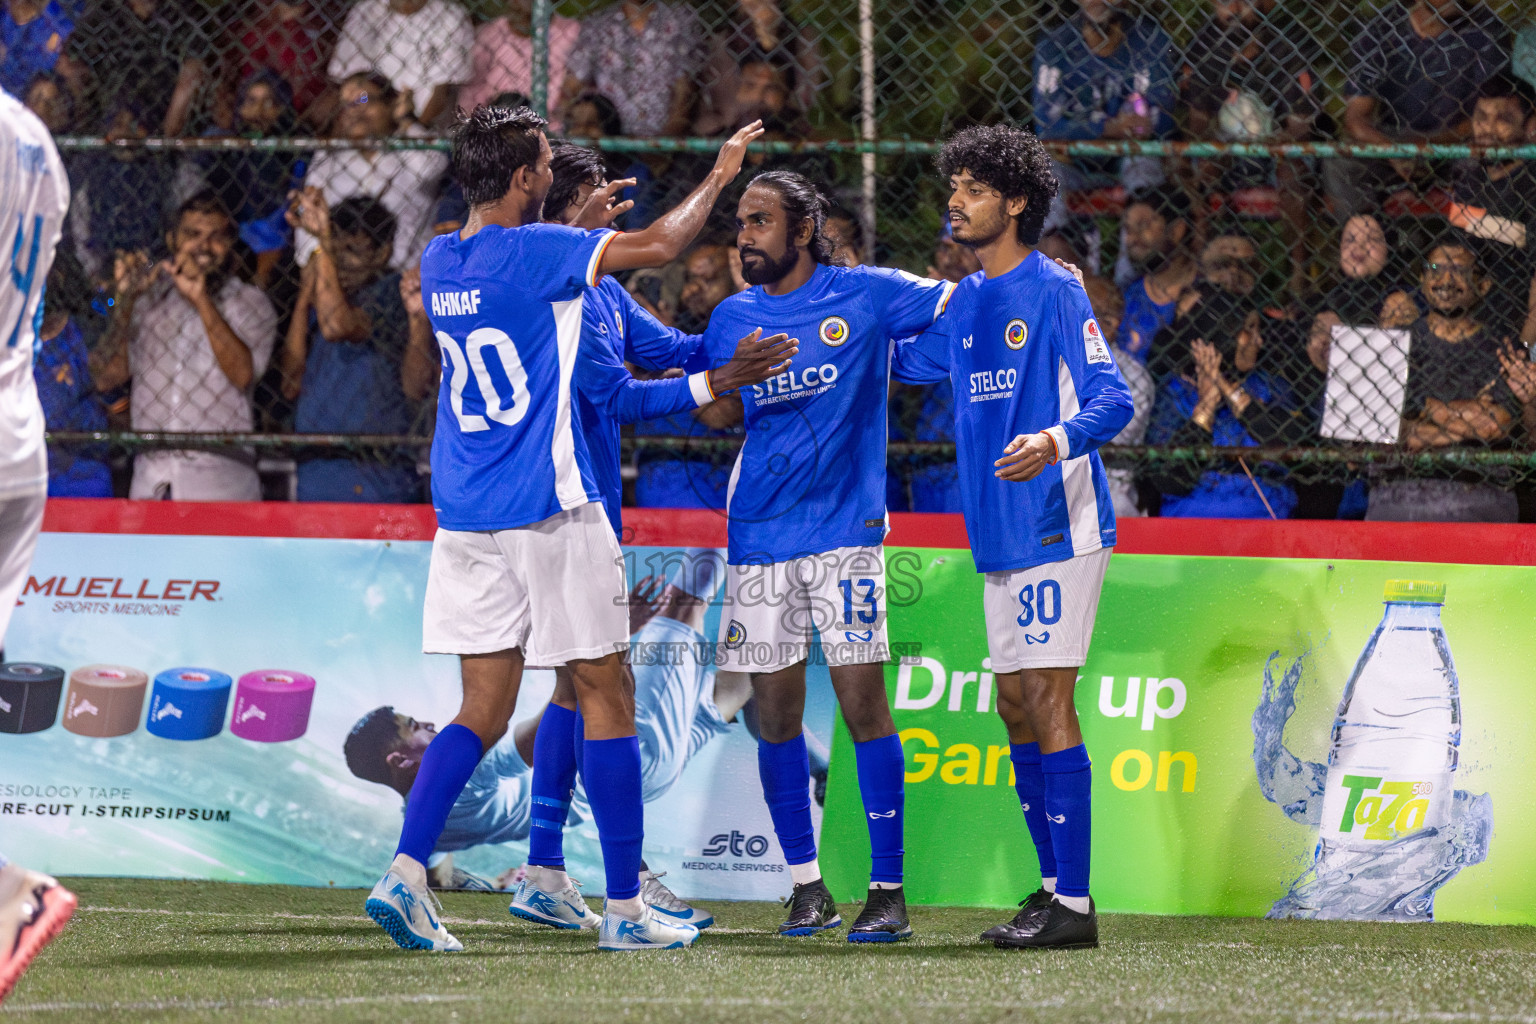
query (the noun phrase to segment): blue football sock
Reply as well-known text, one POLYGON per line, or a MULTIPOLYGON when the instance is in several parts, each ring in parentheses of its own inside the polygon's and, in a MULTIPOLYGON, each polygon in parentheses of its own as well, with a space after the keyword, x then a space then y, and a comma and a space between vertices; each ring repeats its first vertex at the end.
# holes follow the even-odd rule
POLYGON ((803 733, 788 741, 779 744, 760 739, 758 746, 760 780, 779 843, 788 865, 808 863, 816 858, 816 847, 810 809, 810 776, 806 744, 803 733))
POLYGON ((1015 788, 1028 829, 1036 849, 1042 879, 1057 876, 1057 866, 1045 804, 1045 779, 1042 769, 1042 756, 1037 743, 1011 744, 1010 756, 1015 776, 1015 788))
POLYGON ((574 713, 572 725, 574 749, 578 774, 584 779, 585 775, 584 769, 585 755, 585 727, 584 718, 579 709, 574 713))
POLYGON ((639 872, 642 858, 643 818, 640 751, 637 736, 585 741, 584 763, 591 768, 584 778, 594 820, 598 829, 606 879, 606 895, 609 900, 623 900, 638 896, 640 888, 639 872))
POLYGON ((408 855, 425 866, 445 826, 448 814, 482 757, 483 749, 480 738, 468 727, 451 723, 437 734, 423 754, 417 775, 408 798, 403 827, 397 853, 408 855))
POLYGON ((531 823, 527 864, 564 869, 563 834, 577 770, 574 722, 577 713, 553 703, 546 706, 535 736, 531 790, 531 823))
POLYGON ((1091 763, 1083 744, 1042 756, 1045 802, 1051 840, 1057 863, 1056 894, 1069 897, 1087 897, 1089 893, 1089 877, 1091 834, 1091 763))
POLYGON ((869 833, 872 857, 871 881, 901 885, 903 876, 904 757, 899 737, 893 735, 855 744, 857 775, 869 833))

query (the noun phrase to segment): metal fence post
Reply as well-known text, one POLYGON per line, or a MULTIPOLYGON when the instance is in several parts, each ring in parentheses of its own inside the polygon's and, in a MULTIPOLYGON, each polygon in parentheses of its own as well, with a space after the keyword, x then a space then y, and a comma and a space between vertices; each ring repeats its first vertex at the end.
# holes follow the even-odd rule
POLYGON ((549 117, 549 31, 553 13, 552 0, 532 0, 532 48, 531 93, 530 100, 534 110, 542 116, 549 117))

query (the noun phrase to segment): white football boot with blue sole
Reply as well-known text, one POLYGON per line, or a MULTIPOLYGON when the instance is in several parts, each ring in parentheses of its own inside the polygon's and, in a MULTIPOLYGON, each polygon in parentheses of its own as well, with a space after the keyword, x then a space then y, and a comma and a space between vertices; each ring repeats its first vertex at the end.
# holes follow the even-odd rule
POLYGON ((701 931, 715 922, 711 913, 689 906, 658 880, 667 872, 656 873, 646 870, 640 873, 642 901, 671 923, 691 925, 701 931))
POLYGON ((373 888, 365 904, 366 913, 403 949, 454 952, 462 951, 464 946, 441 925, 441 909, 430 890, 413 885, 392 869, 373 888))
POLYGON ((681 949, 691 946, 699 935, 699 930, 691 925, 674 923, 655 913, 652 907, 646 905, 639 921, 632 921, 618 914, 605 911, 599 931, 599 951, 627 951, 681 949))
POLYGON ((602 917, 591 910, 581 895, 576 882, 559 892, 549 893, 538 888, 526 878, 517 885, 509 910, 512 915, 525 921, 565 930, 594 929, 599 927, 602 917))

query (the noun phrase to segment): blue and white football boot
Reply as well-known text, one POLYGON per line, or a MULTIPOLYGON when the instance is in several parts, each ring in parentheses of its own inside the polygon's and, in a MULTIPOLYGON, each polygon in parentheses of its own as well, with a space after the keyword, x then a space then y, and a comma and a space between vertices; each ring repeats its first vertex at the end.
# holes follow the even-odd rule
POLYGON ((616 913, 605 911, 599 931, 599 951, 629 951, 688 948, 699 937, 699 930, 691 925, 671 922, 663 915, 657 914, 651 906, 645 905, 639 921, 632 921, 616 913))
POLYGON ((645 903, 661 915, 662 919, 673 923, 688 924, 699 930, 707 928, 715 922, 711 913, 689 906, 658 880, 667 872, 655 873, 643 869, 640 874, 641 886, 640 896, 645 903))
POLYGON ((602 917, 591 910, 579 892, 579 883, 572 880, 570 885, 557 892, 546 892, 536 887, 530 879, 524 878, 515 889, 509 912, 514 916, 530 922, 566 930, 599 928, 602 917))
POLYGON ((365 904, 366 913, 403 949, 451 952, 462 951, 464 947, 441 923, 441 906, 429 889, 413 885, 392 868, 373 888, 365 904))

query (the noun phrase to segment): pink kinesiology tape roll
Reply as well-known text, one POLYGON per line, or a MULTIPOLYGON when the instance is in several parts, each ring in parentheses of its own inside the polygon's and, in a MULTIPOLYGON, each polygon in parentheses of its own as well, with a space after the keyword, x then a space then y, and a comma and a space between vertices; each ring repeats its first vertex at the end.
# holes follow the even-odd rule
POLYGON ((261 670, 241 675, 236 689, 234 710, 229 730, 235 735, 256 742, 283 742, 301 737, 307 729, 316 680, 302 673, 283 670, 261 670))

